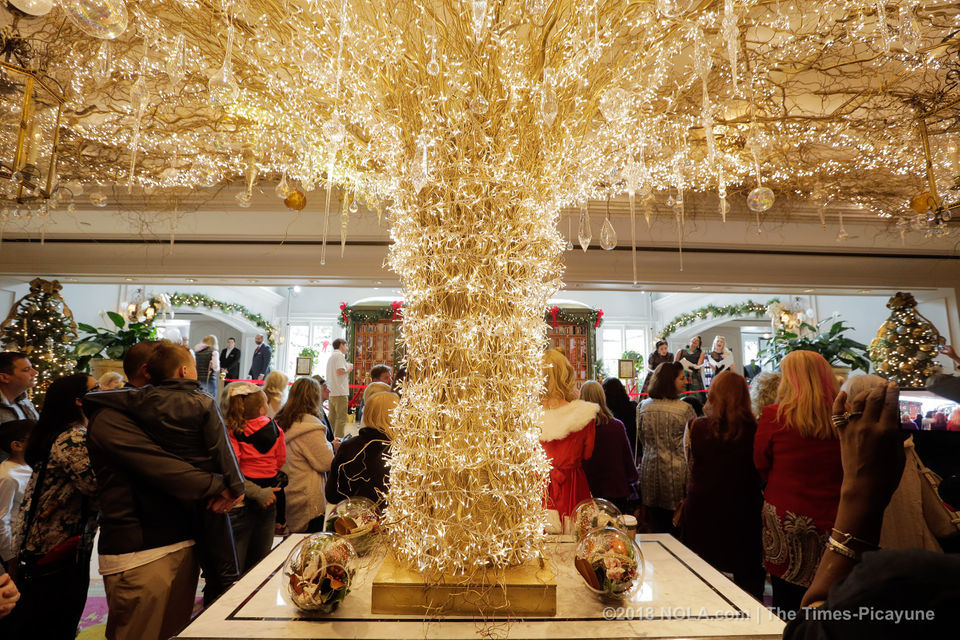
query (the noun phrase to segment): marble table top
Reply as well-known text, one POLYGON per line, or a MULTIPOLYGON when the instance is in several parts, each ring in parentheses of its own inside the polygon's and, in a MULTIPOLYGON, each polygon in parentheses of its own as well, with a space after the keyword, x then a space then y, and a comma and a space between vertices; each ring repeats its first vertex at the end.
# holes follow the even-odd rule
POLYGON ((780 638, 784 624, 764 607, 671 536, 664 534, 641 534, 638 538, 645 562, 644 585, 628 600, 615 605, 602 601, 589 591, 573 566, 574 543, 558 540, 547 544, 548 556, 557 579, 557 615, 553 617, 489 618, 450 616, 428 621, 412 616, 371 614, 371 583, 384 556, 365 559, 357 574, 355 586, 340 608, 332 615, 325 616, 298 611, 286 598, 282 582, 282 563, 302 535, 291 535, 180 634, 181 639, 262 639, 353 638, 374 640, 508 638, 513 640, 603 638, 780 638))

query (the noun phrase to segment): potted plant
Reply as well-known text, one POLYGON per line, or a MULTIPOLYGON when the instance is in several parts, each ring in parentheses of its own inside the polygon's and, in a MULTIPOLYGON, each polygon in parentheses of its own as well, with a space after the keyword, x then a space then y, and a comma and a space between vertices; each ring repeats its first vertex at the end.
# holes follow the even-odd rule
POLYGON ((75 353, 78 370, 87 371, 97 378, 107 371, 115 371, 122 372, 122 360, 127 351, 136 343, 155 337, 155 328, 151 321, 127 323, 121 315, 112 311, 107 311, 106 315, 116 328, 112 329, 101 329, 85 323, 78 323, 78 329, 87 335, 76 342, 75 353))
POLYGON ((829 318, 814 325, 801 321, 797 332, 790 331, 782 327, 778 329, 772 338, 760 351, 758 355, 764 365, 769 364, 778 367, 783 358, 789 353, 796 350, 804 350, 813 351, 823 356, 832 367, 837 368, 861 369, 865 372, 869 372, 870 362, 866 352, 867 346, 851 339, 843 334, 851 328, 839 320, 829 318), (834 322, 828 329, 823 328, 828 322, 834 322))

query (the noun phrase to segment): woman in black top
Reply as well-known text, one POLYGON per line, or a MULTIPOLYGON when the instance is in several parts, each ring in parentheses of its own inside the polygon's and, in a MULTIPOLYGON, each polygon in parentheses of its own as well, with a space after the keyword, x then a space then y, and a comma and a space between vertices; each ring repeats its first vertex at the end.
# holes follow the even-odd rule
POLYGON ((636 411, 637 403, 630 399, 622 382, 617 377, 608 377, 603 381, 602 385, 606 399, 606 405, 615 418, 621 421, 624 425, 634 458, 638 458, 640 453, 637 449, 636 411))
POLYGON ((660 364, 674 361, 674 356, 669 351, 667 340, 659 340, 656 343, 654 352, 650 354, 647 365, 648 371, 642 387, 642 394, 647 392, 648 385, 653 373, 660 364))

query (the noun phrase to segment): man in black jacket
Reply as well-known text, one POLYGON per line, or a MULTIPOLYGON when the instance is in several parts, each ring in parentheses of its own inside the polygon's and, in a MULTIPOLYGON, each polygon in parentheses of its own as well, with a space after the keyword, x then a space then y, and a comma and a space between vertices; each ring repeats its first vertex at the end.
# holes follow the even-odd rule
POLYGON ((227 347, 223 349, 220 355, 220 362, 221 368, 227 370, 227 379, 239 379, 241 351, 236 346, 236 342, 233 337, 229 337, 227 341, 227 347))
POLYGON ((249 372, 250 379, 255 380, 263 380, 270 371, 271 351, 269 345, 263 343, 264 336, 259 334, 255 337, 256 347, 253 353, 251 366, 249 372))
POLYGON ((178 633, 190 621, 199 573, 199 567, 193 539, 195 528, 192 506, 197 500, 205 500, 213 511, 226 513, 234 503, 221 475, 200 470, 166 451, 147 436, 132 418, 112 408, 97 409, 96 396, 131 392, 121 390, 87 395, 84 409, 92 415, 88 428, 88 449, 100 490, 101 525, 98 549, 109 609, 107 638, 137 638, 142 640, 167 638, 178 633))

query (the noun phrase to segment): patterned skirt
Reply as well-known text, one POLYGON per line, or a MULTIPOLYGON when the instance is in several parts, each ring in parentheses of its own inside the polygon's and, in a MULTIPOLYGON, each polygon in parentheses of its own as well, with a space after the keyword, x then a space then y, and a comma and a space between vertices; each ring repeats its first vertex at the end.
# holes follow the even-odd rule
POLYGON ((774 505, 764 501, 763 510, 763 526, 762 537, 765 567, 770 574, 791 583, 802 586, 810 586, 818 567, 829 533, 826 529, 819 529, 811 517, 787 511, 780 514, 774 505))

